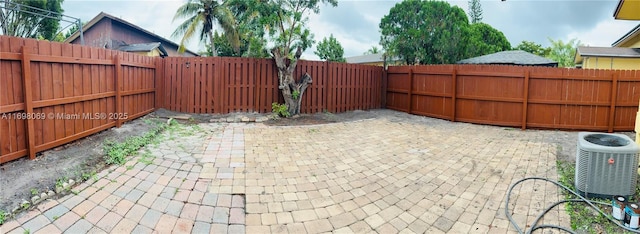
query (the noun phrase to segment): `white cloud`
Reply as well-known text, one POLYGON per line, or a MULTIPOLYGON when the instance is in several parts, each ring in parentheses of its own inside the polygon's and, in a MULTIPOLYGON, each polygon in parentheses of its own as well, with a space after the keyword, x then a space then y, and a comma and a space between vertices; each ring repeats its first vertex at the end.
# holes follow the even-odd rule
POLYGON ((593 46, 610 47, 612 43, 619 39, 636 26, 639 22, 629 21, 624 21, 616 20, 610 19, 612 20, 601 21, 590 30, 569 32, 565 39, 568 40, 575 38, 579 39, 583 45, 593 46))
MULTIPOLYGON (((523 40, 533 41, 547 47, 549 43, 547 38, 568 40, 572 37, 592 46, 608 46, 635 26, 638 22, 620 21, 613 20, 612 15, 618 0, 602 0, 598 1, 578 0, 547 1, 511 0, 504 2, 496 0, 483 1, 483 21, 502 31, 514 47, 523 40)), ((310 16, 308 27, 315 36, 316 42, 332 34, 344 47, 346 57, 360 55, 372 46, 377 46, 380 38, 378 25, 381 18, 400 0, 368 0, 352 1, 339 1, 338 7, 321 6, 320 14, 310 16)), ((179 22, 171 23, 176 10, 186 0, 150 0, 116 1, 99 0, 95 1, 79 0, 68 0, 63 3, 65 14, 88 21, 102 11, 124 19, 168 39, 179 42, 179 38, 170 38, 171 34, 179 22)), ((467 0, 454 0, 449 3, 467 11, 467 0)), ((311 47, 302 56, 307 59, 318 59, 314 52, 316 47, 311 47)), ((187 47, 192 50, 197 51, 205 47, 193 39, 187 47)))

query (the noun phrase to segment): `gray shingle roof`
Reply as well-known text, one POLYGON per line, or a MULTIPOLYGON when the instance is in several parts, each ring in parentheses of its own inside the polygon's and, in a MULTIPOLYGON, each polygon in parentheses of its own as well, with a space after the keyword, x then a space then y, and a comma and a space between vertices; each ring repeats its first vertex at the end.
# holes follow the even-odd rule
MULTIPOLYGON (((370 54, 357 56, 349 57, 345 58, 346 62, 349 63, 359 64, 366 63, 370 63, 383 62, 383 53, 379 53, 375 54, 370 54)), ((397 61, 400 59, 396 58, 388 58, 388 61, 397 61)))
POLYGON ((370 54, 358 56, 349 57, 345 58, 347 63, 365 63, 378 62, 382 62, 383 60, 382 56, 384 55, 380 53, 376 54, 370 54))
POLYGON ((512 51, 504 51, 495 53, 472 58, 461 60, 456 63, 461 64, 500 64, 523 65, 543 65, 547 66, 552 65, 557 65, 556 61, 523 51, 519 50, 512 51))

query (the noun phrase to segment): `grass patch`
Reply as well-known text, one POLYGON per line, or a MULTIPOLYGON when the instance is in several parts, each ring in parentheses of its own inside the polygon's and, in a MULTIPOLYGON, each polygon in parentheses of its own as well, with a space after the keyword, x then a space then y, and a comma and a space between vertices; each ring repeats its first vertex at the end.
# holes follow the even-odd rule
POLYGON ((9 217, 6 216, 8 216, 6 212, 4 210, 0 210, 0 225, 4 224, 5 220, 9 217))
POLYGON ((167 124, 158 124, 150 131, 141 136, 131 137, 127 139, 120 143, 115 142, 111 141, 105 141, 104 148, 103 148, 106 154, 105 157, 105 162, 110 165, 111 164, 116 164, 123 165, 126 161, 126 157, 132 155, 136 154, 139 149, 149 144, 157 143, 159 134, 166 129, 170 129, 173 125, 177 125, 177 122, 172 120, 167 124))
MULTIPOLYGON (((594 210, 590 206, 585 203, 575 202, 564 203, 566 210, 571 219, 571 228, 581 233, 633 233, 624 230, 608 219, 607 217, 611 216, 611 208, 612 207, 598 204, 594 204, 608 215, 605 216, 594 210)), ((575 164, 567 162, 558 161, 557 163, 559 182, 565 186, 575 191, 575 164)), ((576 196, 568 192, 563 190, 563 192, 565 199, 576 199, 576 196)), ((591 200, 608 203, 612 200, 591 198, 591 200)), ((632 197, 638 198, 636 190, 636 194, 632 197)))

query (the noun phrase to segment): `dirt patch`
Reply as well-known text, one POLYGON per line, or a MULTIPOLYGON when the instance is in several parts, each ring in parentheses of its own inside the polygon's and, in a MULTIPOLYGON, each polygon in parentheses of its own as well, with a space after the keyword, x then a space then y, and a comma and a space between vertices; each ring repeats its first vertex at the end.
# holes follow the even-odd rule
POLYGON ((0 165, 0 201, 0 210, 9 211, 18 206, 21 200, 29 200, 32 195, 32 191, 45 192, 49 190, 54 190, 57 179, 67 178, 77 180, 84 175, 99 171, 105 167, 103 156, 103 143, 107 140, 120 142, 128 137, 142 135, 151 129, 154 126, 145 120, 153 117, 146 116, 126 123, 120 128, 112 128, 74 142, 43 152, 38 154, 35 160, 29 160, 27 157, 0 165))
POLYGON ((312 114, 303 114, 290 118, 280 118, 274 119, 272 118, 264 122, 265 125, 276 126, 286 126, 309 125, 322 124, 353 121, 365 119, 369 119, 378 117, 380 115, 375 111, 368 111, 356 110, 347 112, 335 114, 328 112, 312 114))

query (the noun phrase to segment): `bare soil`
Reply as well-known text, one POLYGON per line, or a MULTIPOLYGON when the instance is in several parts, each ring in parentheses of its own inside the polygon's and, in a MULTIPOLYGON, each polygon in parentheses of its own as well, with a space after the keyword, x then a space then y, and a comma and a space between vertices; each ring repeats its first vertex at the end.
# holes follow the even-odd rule
POLYGON ((38 154, 35 160, 30 160, 26 157, 0 165, 0 210, 11 211, 14 207, 18 206, 21 200, 29 200, 32 195, 32 190, 36 190, 40 192, 45 192, 49 190, 54 190, 56 181, 63 178, 73 179, 77 181, 84 174, 88 174, 99 171, 105 167, 103 156, 103 143, 107 140, 120 142, 128 137, 133 136, 141 135, 150 130, 153 126, 144 121, 148 116, 125 123, 121 128, 112 128, 82 139, 38 154))

